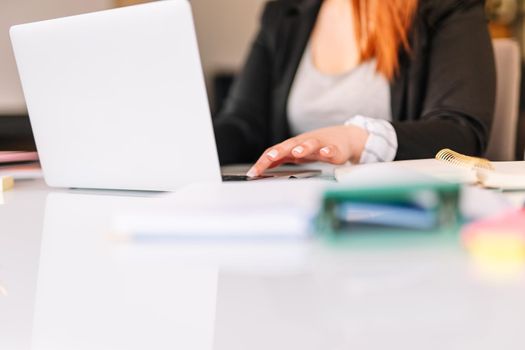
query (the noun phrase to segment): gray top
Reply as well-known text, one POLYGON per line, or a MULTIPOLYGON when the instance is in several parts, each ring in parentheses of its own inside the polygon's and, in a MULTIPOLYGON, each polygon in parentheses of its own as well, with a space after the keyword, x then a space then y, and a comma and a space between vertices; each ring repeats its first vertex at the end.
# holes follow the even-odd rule
POLYGON ((388 80, 376 71, 376 61, 372 60, 364 62, 348 72, 340 75, 327 75, 318 71, 313 62, 310 46, 308 46, 302 59, 291 90, 287 108, 291 131, 293 135, 299 134, 327 126, 342 125, 351 118, 358 115, 365 116, 369 118, 391 121, 390 90, 388 80))

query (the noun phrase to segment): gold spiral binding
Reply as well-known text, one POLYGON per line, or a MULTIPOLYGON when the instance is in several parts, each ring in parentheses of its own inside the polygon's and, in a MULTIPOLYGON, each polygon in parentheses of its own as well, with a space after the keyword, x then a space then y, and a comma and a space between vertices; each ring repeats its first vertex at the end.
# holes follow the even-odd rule
POLYGON ((491 162, 487 159, 469 156, 464 155, 449 149, 443 149, 437 153, 435 158, 438 160, 444 161, 460 167, 466 167, 472 169, 476 168, 481 169, 494 170, 494 167, 491 162))

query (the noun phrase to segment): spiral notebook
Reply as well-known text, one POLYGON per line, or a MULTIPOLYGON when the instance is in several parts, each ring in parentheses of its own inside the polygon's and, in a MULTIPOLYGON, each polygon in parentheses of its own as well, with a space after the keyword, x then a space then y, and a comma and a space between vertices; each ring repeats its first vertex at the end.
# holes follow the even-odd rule
MULTIPOLYGON (((505 190, 525 190, 525 161, 503 162, 492 162, 486 159, 482 158, 467 156, 448 149, 444 149, 437 153, 435 159, 426 159, 402 161, 398 161, 387 164, 386 166, 404 170, 408 170, 442 180, 461 183, 472 184, 477 184, 483 187, 505 190)), ((381 166, 373 164, 369 165, 346 166, 336 169, 335 174, 336 179, 340 182, 348 182, 353 181, 354 175, 357 169, 364 167, 369 167, 371 172, 375 166, 381 167, 381 171, 389 182, 393 174, 397 171, 389 172, 381 166)))
POLYGON ((476 182, 484 187, 491 188, 497 188, 505 190, 525 190, 525 161, 503 162, 490 162, 488 159, 466 156, 448 149, 444 149, 436 155, 436 160, 447 163, 455 167, 469 169, 475 176, 476 182))

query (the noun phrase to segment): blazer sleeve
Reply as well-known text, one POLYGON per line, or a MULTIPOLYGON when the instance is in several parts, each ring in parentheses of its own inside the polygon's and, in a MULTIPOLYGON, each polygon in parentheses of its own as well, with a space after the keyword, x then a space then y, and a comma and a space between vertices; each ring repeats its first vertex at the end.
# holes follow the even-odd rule
POLYGON ((393 123, 398 139, 398 150, 396 159, 424 158, 433 157, 441 148, 451 148, 459 152, 471 155, 482 155, 485 151, 490 133, 492 123, 495 99, 495 72, 494 55, 482 1, 464 1, 455 1, 455 6, 449 6, 450 12, 439 14, 440 18, 430 19, 430 26, 432 32, 430 36, 430 52, 428 64, 429 69, 426 84, 426 92, 420 119, 416 121, 398 121, 393 123))
POLYGON ((232 87, 224 107, 214 121, 214 128, 219 157, 221 164, 250 162, 263 152, 268 139, 269 127, 269 116, 271 105, 272 64, 272 55, 270 51, 270 36, 267 32, 270 19, 275 17, 271 13, 274 4, 270 2, 266 6, 263 12, 260 29, 252 45, 245 64, 232 87))

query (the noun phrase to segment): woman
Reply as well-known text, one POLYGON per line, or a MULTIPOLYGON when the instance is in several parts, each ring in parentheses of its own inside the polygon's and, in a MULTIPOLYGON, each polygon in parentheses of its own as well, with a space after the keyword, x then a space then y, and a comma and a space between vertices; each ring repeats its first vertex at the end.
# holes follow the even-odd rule
POLYGON ((268 169, 284 163, 320 161, 336 164, 373 162, 432 157, 441 149, 447 147, 466 154, 481 155, 485 150, 490 132, 494 104, 495 80, 493 54, 482 0, 281 0, 268 3, 263 13, 261 27, 244 68, 233 87, 225 107, 216 120, 214 126, 221 163, 251 162, 261 155, 249 172, 248 176, 258 176, 268 169))

